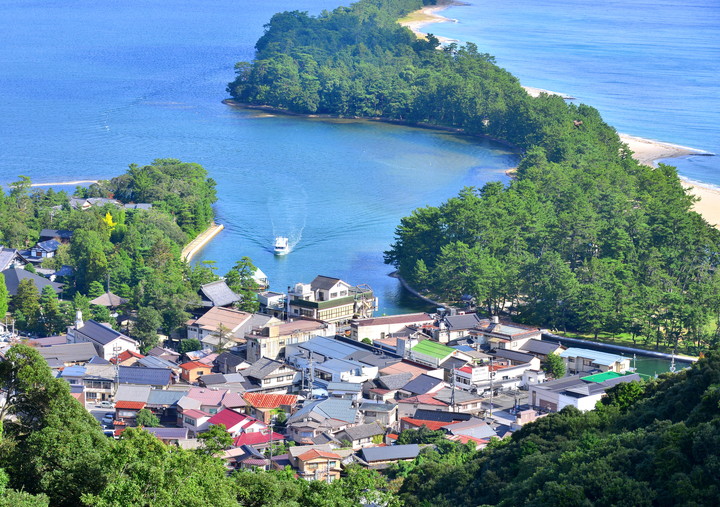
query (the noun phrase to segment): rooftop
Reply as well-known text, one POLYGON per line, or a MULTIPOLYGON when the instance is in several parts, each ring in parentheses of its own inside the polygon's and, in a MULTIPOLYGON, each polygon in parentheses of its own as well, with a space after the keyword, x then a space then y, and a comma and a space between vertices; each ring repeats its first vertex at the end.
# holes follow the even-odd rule
POLYGON ((221 325, 232 331, 236 329, 247 321, 251 317, 250 313, 240 311, 219 306, 215 306, 209 310, 203 315, 191 323, 191 325, 214 331, 221 325))
POLYGON ((410 350, 414 353, 421 354, 439 359, 443 359, 455 352, 455 350, 442 344, 428 340, 421 341, 410 350))
POLYGON ((609 366, 617 362, 621 362, 628 359, 620 355, 596 351, 588 349, 574 347, 570 347, 559 354, 562 358, 577 357, 581 357, 591 359, 594 363, 606 366, 609 366))

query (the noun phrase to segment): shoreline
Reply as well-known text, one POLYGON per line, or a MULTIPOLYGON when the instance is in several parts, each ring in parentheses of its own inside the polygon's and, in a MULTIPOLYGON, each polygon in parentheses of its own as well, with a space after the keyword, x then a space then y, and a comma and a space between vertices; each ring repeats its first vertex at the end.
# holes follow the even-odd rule
POLYGON ((181 260, 189 263, 193 256, 197 254, 199 250, 209 243, 212 239, 224 229, 224 225, 212 222, 209 227, 202 232, 186 245, 181 252, 180 256, 181 260))
MULTIPOLYGON (((628 134, 618 133, 621 141, 626 144, 633 153, 633 158, 641 164, 656 168, 660 160, 693 156, 714 156, 715 154, 699 149, 633 136, 628 134)), ((720 229, 720 190, 699 182, 692 182, 683 176, 678 175, 685 188, 699 200, 693 204, 692 209, 702 216, 711 226, 720 229)), ((433 23, 458 22, 458 20, 448 18, 438 13, 454 5, 465 5, 455 0, 446 0, 437 5, 425 7, 412 13, 398 21, 400 25, 408 27, 418 38, 426 38, 426 34, 419 30, 425 26, 433 23)), ((531 97, 536 97, 543 93, 559 96, 566 100, 572 100, 576 98, 563 93, 527 86, 522 86, 531 97)), ((435 36, 443 43, 460 42, 453 39, 435 36)), ((512 168, 505 171, 506 176, 513 177, 517 168, 512 168)))
POLYGON ((77 180, 75 181, 60 182, 38 183, 33 183, 29 186, 32 187, 56 186, 78 185, 83 184, 96 184, 101 180, 77 180))

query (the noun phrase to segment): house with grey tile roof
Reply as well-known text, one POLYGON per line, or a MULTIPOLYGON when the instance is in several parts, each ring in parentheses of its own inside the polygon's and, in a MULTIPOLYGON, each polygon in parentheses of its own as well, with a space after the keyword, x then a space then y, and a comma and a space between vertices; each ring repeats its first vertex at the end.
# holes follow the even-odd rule
POLYGON ((17 290, 20 282, 27 279, 31 280, 40 294, 46 286, 50 286, 58 295, 62 292, 64 285, 56 282, 52 282, 44 277, 28 271, 22 268, 10 268, 3 271, 2 272, 5 278, 5 282, 8 292, 12 296, 17 295, 17 290))
POLYGON ((367 402, 367 401, 360 404, 359 409, 363 422, 366 423, 377 422, 386 427, 394 425, 397 421, 397 405, 392 403, 385 403, 367 402))
POLYGON ((201 298, 202 306, 210 308, 215 306, 220 307, 228 307, 241 300, 241 297, 230 289, 224 280, 218 280, 216 281, 202 285, 198 292, 201 298))
POLYGON ((423 394, 431 394, 439 391, 446 386, 444 380, 424 374, 422 374, 405 384, 399 391, 399 395, 404 398, 423 394))
POLYGON ((17 249, 8 248, 0 246, 0 271, 4 271, 13 268, 22 268, 30 262, 25 257, 21 255, 17 249))
POLYGON ((78 320, 75 325, 68 329, 68 341, 71 343, 79 343, 83 342, 92 343, 96 350, 98 355, 108 360, 127 350, 135 353, 139 353, 139 345, 137 341, 113 329, 110 325, 97 322, 91 319, 86 322, 78 320))
POLYGON ((80 364, 84 364, 97 355, 95 348, 91 343, 78 343, 76 344, 63 344, 37 348, 38 353, 47 360, 54 359, 65 365, 80 364))
POLYGON ((350 446, 354 449, 359 449, 366 446, 374 445, 374 440, 381 444, 382 437, 385 433, 384 427, 377 422, 373 422, 366 424, 362 424, 355 426, 349 427, 335 435, 335 438, 341 442, 350 442, 350 446))

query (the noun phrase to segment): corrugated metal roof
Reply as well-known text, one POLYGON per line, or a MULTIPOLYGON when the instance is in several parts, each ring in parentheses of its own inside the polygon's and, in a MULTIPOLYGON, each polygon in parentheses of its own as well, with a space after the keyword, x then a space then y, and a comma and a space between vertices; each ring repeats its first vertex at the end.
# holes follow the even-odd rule
POLYGON ((561 352, 559 355, 564 358, 573 357, 581 357, 591 359, 594 363, 606 366, 609 366, 617 362, 621 362, 628 359, 619 355, 596 351, 588 349, 573 347, 571 347, 566 350, 561 352))
POLYGON ((442 344, 428 340, 422 340, 412 348, 412 352, 425 355, 439 359, 443 359, 452 354, 455 350, 442 344))
POLYGON ((376 447, 367 447, 362 450, 364 460, 368 462, 385 461, 389 461, 403 459, 414 459, 420 453, 420 448, 418 444, 409 444, 405 445, 399 445, 376 447))
POLYGON ((154 368, 119 366, 119 377, 120 383, 128 384, 151 385, 168 385, 170 382, 172 371, 168 369, 154 368))

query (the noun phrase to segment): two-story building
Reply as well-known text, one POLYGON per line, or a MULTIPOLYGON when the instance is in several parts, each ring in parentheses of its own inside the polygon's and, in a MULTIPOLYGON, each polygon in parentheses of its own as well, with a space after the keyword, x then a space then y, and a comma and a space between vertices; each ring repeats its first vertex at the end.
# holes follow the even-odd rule
POLYGON ((91 319, 86 322, 82 322, 82 315, 79 311, 75 326, 68 327, 67 339, 69 343, 80 343, 85 342, 92 343, 96 350, 98 356, 108 360, 127 350, 137 353, 139 352, 139 345, 137 341, 113 329, 107 324, 102 324, 91 319))
POLYGON ((353 286, 339 279, 325 276, 318 276, 309 284, 299 283, 289 290, 287 306, 290 317, 305 317, 326 322, 345 324, 354 318, 364 318, 371 317, 377 305, 373 292, 367 285, 353 286))
POLYGON ((264 326, 255 328, 245 335, 247 343, 247 360, 252 363, 263 357, 274 359, 284 359, 287 346, 306 342, 316 336, 334 336, 336 331, 335 323, 326 323, 314 320, 298 319, 287 322, 282 322, 274 320, 264 326))

